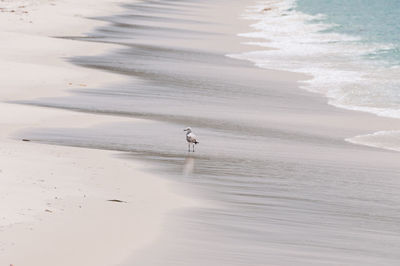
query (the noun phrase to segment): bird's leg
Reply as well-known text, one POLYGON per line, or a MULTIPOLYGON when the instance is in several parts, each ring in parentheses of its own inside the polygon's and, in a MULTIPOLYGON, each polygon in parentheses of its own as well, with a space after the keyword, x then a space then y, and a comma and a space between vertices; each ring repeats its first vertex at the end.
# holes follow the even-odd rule
POLYGON ((191 144, 194 145, 192 147, 194 153, 195 151, 195 144, 191 144))
POLYGON ((188 143, 188 152, 190 152, 190 143, 188 143))

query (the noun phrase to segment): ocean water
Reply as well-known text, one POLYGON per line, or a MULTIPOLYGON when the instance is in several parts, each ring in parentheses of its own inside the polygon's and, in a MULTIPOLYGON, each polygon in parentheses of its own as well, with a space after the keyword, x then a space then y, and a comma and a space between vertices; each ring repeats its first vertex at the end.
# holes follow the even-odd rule
POLYGON ((372 0, 358 1, 349 1, 335 0, 331 1, 295 0, 285 0, 281 1, 261 1, 247 10, 245 17, 256 22, 252 25, 254 32, 244 33, 240 35, 250 37, 248 44, 276 48, 272 50, 263 50, 232 56, 253 61, 257 66, 265 68, 276 68, 309 74, 313 77, 301 86, 305 89, 323 94, 328 97, 330 104, 344 108, 369 112, 383 116, 400 118, 400 30, 398 26, 400 21, 400 2, 394 0, 376 1, 372 0), (250 39, 255 37, 256 41, 250 39))
MULTIPOLYGON (((369 83, 363 71, 382 68, 372 79, 379 83, 381 76, 396 71, 394 63, 372 64, 371 53, 386 44, 373 42, 361 44, 361 36, 335 32, 324 15, 307 13, 297 9, 295 1, 266 1, 262 2, 221 0, 146 0, 124 5, 125 12, 98 19, 109 23, 79 40, 116 43, 122 47, 105 55, 70 58, 71 62, 83 66, 126 75, 130 80, 123 84, 106 85, 100 88, 78 88, 68 97, 39 99, 25 103, 136 119, 131 122, 103 125, 90 128, 40 128, 21 133, 22 137, 46 143, 112 150, 125 159, 144 160, 147 170, 184 184, 186 195, 208 201, 206 206, 187 210, 178 210, 168 216, 164 233, 155 244, 137 252, 122 265, 202 266, 325 265, 398 265, 400 258, 399 172, 397 163, 391 164, 392 153, 379 150, 379 159, 375 161, 378 151, 344 142, 341 138, 302 126, 304 121, 319 108, 307 105, 311 95, 298 89, 295 83, 268 77, 268 72, 249 63, 249 58, 261 67, 293 70, 313 75, 312 79, 302 84, 304 88, 329 95, 331 103, 353 108, 359 105, 345 105, 354 99, 363 99, 366 108, 378 108, 361 86, 369 83), (254 20, 253 32, 240 34, 258 39, 237 39, 238 30, 232 26, 237 24, 238 14, 244 14, 246 18, 254 20), (201 141, 195 153, 188 154, 183 129, 190 125, 201 141), (227 57, 227 53, 233 54, 240 41, 251 43, 257 52, 238 54, 227 57), (361 89, 345 95, 340 94, 355 84, 361 89), (264 46, 277 48, 268 51, 264 46), (230 57, 239 57, 247 60, 238 60, 230 57), (233 14, 231 18, 220 14, 233 14), (242 4, 250 7, 245 11, 242 4)), ((383 93, 380 110, 389 110, 383 93)))

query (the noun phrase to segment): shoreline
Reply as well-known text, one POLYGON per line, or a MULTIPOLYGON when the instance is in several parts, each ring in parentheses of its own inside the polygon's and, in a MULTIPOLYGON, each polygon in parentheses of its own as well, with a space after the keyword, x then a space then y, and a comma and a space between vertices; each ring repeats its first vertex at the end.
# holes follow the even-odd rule
MULTIPOLYGON (((250 61, 257 67, 263 69, 273 69, 301 74, 309 77, 299 85, 299 89, 320 95, 325 99, 327 104, 336 108, 353 112, 359 112, 368 114, 388 120, 392 120, 397 126, 390 126, 386 129, 380 128, 371 132, 360 132, 352 136, 347 136, 344 140, 352 144, 394 151, 400 150, 400 146, 394 137, 400 133, 397 121, 399 120, 398 110, 391 106, 389 101, 387 106, 375 103, 367 97, 369 89, 367 77, 371 74, 366 66, 374 61, 369 62, 361 57, 379 48, 370 43, 366 44, 370 51, 365 51, 365 47, 353 42, 362 40, 362 36, 352 35, 338 31, 328 32, 332 26, 324 19, 317 23, 319 15, 304 13, 295 9, 295 2, 284 2, 259 3, 249 6, 242 15, 244 19, 252 21, 249 31, 237 34, 247 39, 246 45, 259 48, 249 52, 227 55, 237 59, 250 61), (330 42, 335 43, 345 51, 347 45, 350 52, 342 54, 337 52, 338 47, 329 44, 330 42), (336 50, 336 66, 332 66, 330 54, 336 50), (324 62, 323 56, 327 57, 326 66, 318 63, 317 59, 324 62), (348 54, 355 54, 359 56, 360 63, 348 54), (344 60, 350 61, 347 66, 342 64, 344 60), (359 69, 354 66, 357 62, 360 64, 359 69), (280 25, 288 24, 280 30, 280 25), (317 51, 303 52, 308 49, 317 51), (290 63, 285 63, 285 59, 289 59, 290 63), (291 63, 290 56, 295 57, 291 63), (301 34, 305 35, 304 41, 301 34), (358 96, 352 98, 352 94, 358 96), (275 68, 270 66, 276 64, 275 68)), ((387 72, 375 75, 374 79, 383 78, 379 75, 389 75, 394 67, 386 68, 387 72)), ((379 91, 370 91, 370 95, 376 95, 378 99, 385 96, 379 95, 379 91)), ((374 85, 378 88, 384 84, 374 85)), ((390 81, 390 76, 385 78, 390 81)), ((385 95, 385 90, 381 93, 385 95)))
MULTIPOLYGON (((137 77, 153 93, 158 91, 158 83, 176 98, 183 99, 180 89, 184 88, 185 94, 193 91, 200 100, 190 101, 180 109, 187 111, 183 117, 179 110, 152 108, 133 108, 124 110, 124 114, 142 115, 158 124, 142 132, 149 133, 155 129, 160 130, 172 141, 178 127, 190 122, 201 137, 200 156, 195 156, 189 166, 196 164, 194 172, 185 177, 186 182, 203 183, 208 197, 217 199, 225 205, 223 209, 200 210, 171 217, 178 228, 163 232, 161 239, 148 249, 133 256, 126 265, 250 265, 263 265, 267 263, 278 265, 317 265, 322 262, 333 264, 371 265, 371 261, 392 265, 396 261, 398 242, 394 231, 386 231, 395 227, 392 197, 399 185, 396 181, 399 162, 391 152, 351 144, 344 141, 346 137, 377 129, 397 126, 398 122, 364 113, 345 110, 329 105, 321 95, 300 89, 297 82, 302 75, 290 72, 260 69, 245 61, 233 61, 222 57, 226 54, 241 48, 232 36, 233 30, 246 28, 228 15, 239 14, 226 10, 226 1, 205 4, 195 8, 176 12, 152 19, 154 8, 148 8, 143 20, 139 17, 127 20, 121 30, 128 29, 142 37, 129 48, 112 55, 119 59, 130 54, 142 64, 138 66, 128 61, 126 68, 113 68, 110 58, 82 58, 82 64, 95 68, 108 69, 137 77), (189 19, 204 21, 217 27, 208 28, 194 23, 188 28, 197 32, 180 32, 183 23, 172 23, 172 19, 188 21, 186 14, 197 14, 189 19), (374 244, 377 238, 395 248, 384 250, 374 244), (147 25, 151 34, 139 28, 135 25, 147 25), (209 88, 213 97, 204 96, 204 88, 209 88), (209 101, 216 98, 222 103, 216 107, 209 101), (249 94, 264 100, 260 103, 252 99, 249 94), (186 41, 188 37, 198 37, 195 42, 186 41), (174 72, 170 71, 169 62, 174 62, 174 72), (242 250, 244 243, 249 246, 248 250, 242 250), (169 26, 167 33, 160 26, 169 26), (212 117, 205 117, 209 109, 212 117), (230 112, 237 116, 230 120, 230 112), (223 108, 230 104, 236 108, 223 108), (190 113, 197 108, 203 111, 190 113), (228 14, 219 17, 214 14, 228 14), (213 243, 211 251, 208 243, 213 243), (381 256, 386 251, 389 256, 381 256), (207 39, 207 46, 202 42, 207 39)), ((138 151, 139 157, 150 162, 163 174, 166 169, 179 177, 181 153, 173 148, 177 146, 163 143, 150 143, 144 138, 129 144, 133 147, 142 140, 146 147, 138 151)), ((83 136, 90 135, 90 131, 71 132, 72 139, 64 140, 72 146, 83 136)), ((59 131, 48 133, 39 131, 37 136, 58 139, 59 131)), ((172 106, 176 102, 150 97, 159 106, 166 102, 172 106)), ((89 145, 103 147, 104 141, 100 138, 89 145)), ((116 110, 104 104, 101 109, 112 114, 116 110)), ((117 142, 106 146, 118 150, 121 144, 117 142)), ((116 126, 111 134, 123 136, 116 126)), ((132 99, 131 105, 140 104, 132 99)), ((126 40, 121 35, 121 44, 126 40)), ((61 106, 70 106, 62 101, 61 106)))
POLYGON ((115 152, 49 145, 15 139, 15 133, 34 127, 84 127, 113 122, 141 123, 134 119, 79 113, 72 111, 17 104, 7 102, 46 97, 65 96, 71 94, 71 89, 119 83, 125 81, 125 77, 99 70, 88 69, 68 63, 65 59, 73 56, 102 54, 120 46, 55 38, 55 36, 80 36, 105 23, 85 17, 113 14, 122 8, 118 6, 125 1, 70 0, 62 2, 10 1, 2 2, 7 8, 0 11, 0 46, 2 85, 0 109, 4 115, 0 120, 2 148, 0 152, 1 166, 1 186, 2 214, 0 218, 0 265, 114 265, 124 260, 133 250, 142 248, 156 239, 162 227, 165 215, 169 210, 193 205, 190 201, 169 191, 170 182, 139 170, 144 167, 138 163, 128 162, 114 156, 115 152), (128 203, 109 202, 114 199, 122 200, 128 203))

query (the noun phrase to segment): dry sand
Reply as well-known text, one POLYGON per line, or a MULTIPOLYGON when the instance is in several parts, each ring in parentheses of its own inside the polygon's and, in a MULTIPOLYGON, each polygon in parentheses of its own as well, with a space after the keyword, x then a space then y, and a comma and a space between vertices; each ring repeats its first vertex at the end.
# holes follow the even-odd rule
MULTIPOLYGON (((13 134, 19 130, 37 126, 87 127, 100 123, 123 121, 119 118, 7 103, 11 101, 47 96, 60 96, 68 94, 68 88, 94 87, 104 84, 124 81, 122 76, 75 66, 65 61, 65 57, 100 54, 117 47, 112 45, 68 40, 51 36, 80 36, 103 23, 85 18, 119 11, 118 0, 14 1, 0 1, 0 70, 1 74, 0 107, 0 140, 1 144, 0 153, 0 265, 116 265, 134 250, 152 242, 160 231, 165 213, 174 208, 188 206, 189 202, 170 192, 166 181, 140 171, 141 165, 115 158, 112 152, 86 149, 45 145, 13 138, 13 134), (108 201, 116 198, 125 202, 108 201)), ((141 123, 125 117, 124 121, 141 123)))

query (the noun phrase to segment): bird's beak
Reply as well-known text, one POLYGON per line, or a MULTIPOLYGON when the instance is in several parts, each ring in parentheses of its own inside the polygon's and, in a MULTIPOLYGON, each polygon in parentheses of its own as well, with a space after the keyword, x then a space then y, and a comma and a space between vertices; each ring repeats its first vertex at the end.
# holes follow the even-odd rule
POLYGON ((182 130, 185 131, 187 131, 187 129, 182 130))

